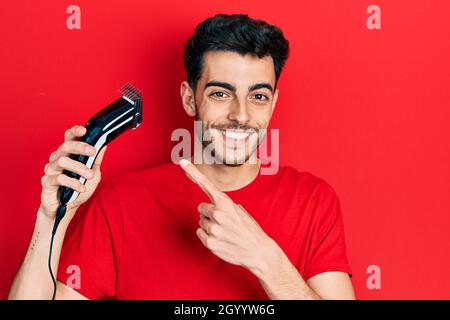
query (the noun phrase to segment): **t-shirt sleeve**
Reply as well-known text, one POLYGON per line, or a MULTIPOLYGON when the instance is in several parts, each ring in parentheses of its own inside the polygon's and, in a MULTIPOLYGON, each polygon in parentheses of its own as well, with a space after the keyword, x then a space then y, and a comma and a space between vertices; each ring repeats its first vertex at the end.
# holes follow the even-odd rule
POLYGON ((317 187, 316 200, 316 209, 313 216, 314 222, 314 231, 311 239, 310 248, 307 265, 306 264, 305 280, 323 272, 338 271, 347 273, 352 277, 352 272, 347 257, 344 229, 340 203, 337 195, 330 185, 322 180, 317 187))
POLYGON ((92 197, 88 207, 84 213, 81 206, 77 211, 66 232, 60 257, 57 278, 60 281, 71 287, 89 299, 99 299, 113 297, 116 295, 116 261, 114 251, 114 247, 113 236, 111 232, 109 217, 114 216, 114 211, 119 210, 116 194, 110 180, 107 180, 104 184, 100 184, 92 197))

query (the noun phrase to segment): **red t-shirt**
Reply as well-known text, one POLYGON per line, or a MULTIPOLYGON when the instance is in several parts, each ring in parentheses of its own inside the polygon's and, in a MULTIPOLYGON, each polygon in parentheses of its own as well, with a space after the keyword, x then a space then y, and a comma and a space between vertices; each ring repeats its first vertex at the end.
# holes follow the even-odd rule
MULTIPOLYGON (((200 202, 211 202, 201 188, 188 178, 180 166, 171 163, 138 172, 127 173, 102 181, 85 212, 77 212, 66 233, 58 269, 58 280, 64 283, 74 274, 71 265, 77 267, 81 294, 91 299, 109 298, 122 299, 269 299, 256 277, 243 267, 230 264, 217 257, 203 245, 196 235, 199 219, 197 207, 200 202)), ((226 192, 236 203, 240 204, 251 214, 267 235, 276 241, 305 280, 322 272, 339 271, 352 274, 347 260, 343 225, 338 197, 330 185, 323 180, 307 172, 300 172, 290 167, 281 167, 276 175, 259 175, 248 185, 238 190, 226 192)))

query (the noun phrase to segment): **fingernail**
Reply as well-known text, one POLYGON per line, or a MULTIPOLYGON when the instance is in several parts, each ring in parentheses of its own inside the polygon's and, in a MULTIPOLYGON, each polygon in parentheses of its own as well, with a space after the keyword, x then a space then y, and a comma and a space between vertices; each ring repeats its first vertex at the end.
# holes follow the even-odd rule
POLYGON ((93 147, 86 147, 85 149, 86 153, 91 153, 95 151, 93 147))
POLYGON ((190 163, 191 162, 186 159, 181 159, 179 162, 180 166, 184 168, 184 167, 190 163))

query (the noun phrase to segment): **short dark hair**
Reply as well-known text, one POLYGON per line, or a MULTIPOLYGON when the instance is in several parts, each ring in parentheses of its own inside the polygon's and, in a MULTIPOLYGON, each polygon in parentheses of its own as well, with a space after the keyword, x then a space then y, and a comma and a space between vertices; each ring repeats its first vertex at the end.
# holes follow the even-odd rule
POLYGON ((231 51, 239 53, 243 55, 248 54, 252 54, 261 58, 268 55, 272 56, 275 72, 277 82, 282 69, 288 57, 289 51, 289 43, 280 29, 261 20, 256 20, 251 18, 245 14, 236 14, 230 15, 222 14, 218 14, 209 18, 198 24, 193 35, 189 39, 185 46, 184 63, 187 74, 187 80, 192 89, 195 90, 197 82, 201 77, 203 62, 203 56, 208 51, 231 51))

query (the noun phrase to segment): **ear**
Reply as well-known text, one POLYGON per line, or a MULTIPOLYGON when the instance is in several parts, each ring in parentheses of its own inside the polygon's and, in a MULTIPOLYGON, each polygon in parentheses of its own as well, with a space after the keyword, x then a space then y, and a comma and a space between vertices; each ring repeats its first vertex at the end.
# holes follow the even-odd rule
POLYGON ((195 97, 194 92, 190 86, 187 81, 183 81, 180 86, 180 91, 183 107, 185 111, 188 115, 192 117, 196 115, 195 97))
POLYGON ((274 92, 272 104, 272 108, 271 112, 272 114, 274 110, 277 102, 279 91, 279 90, 277 87, 274 92))

